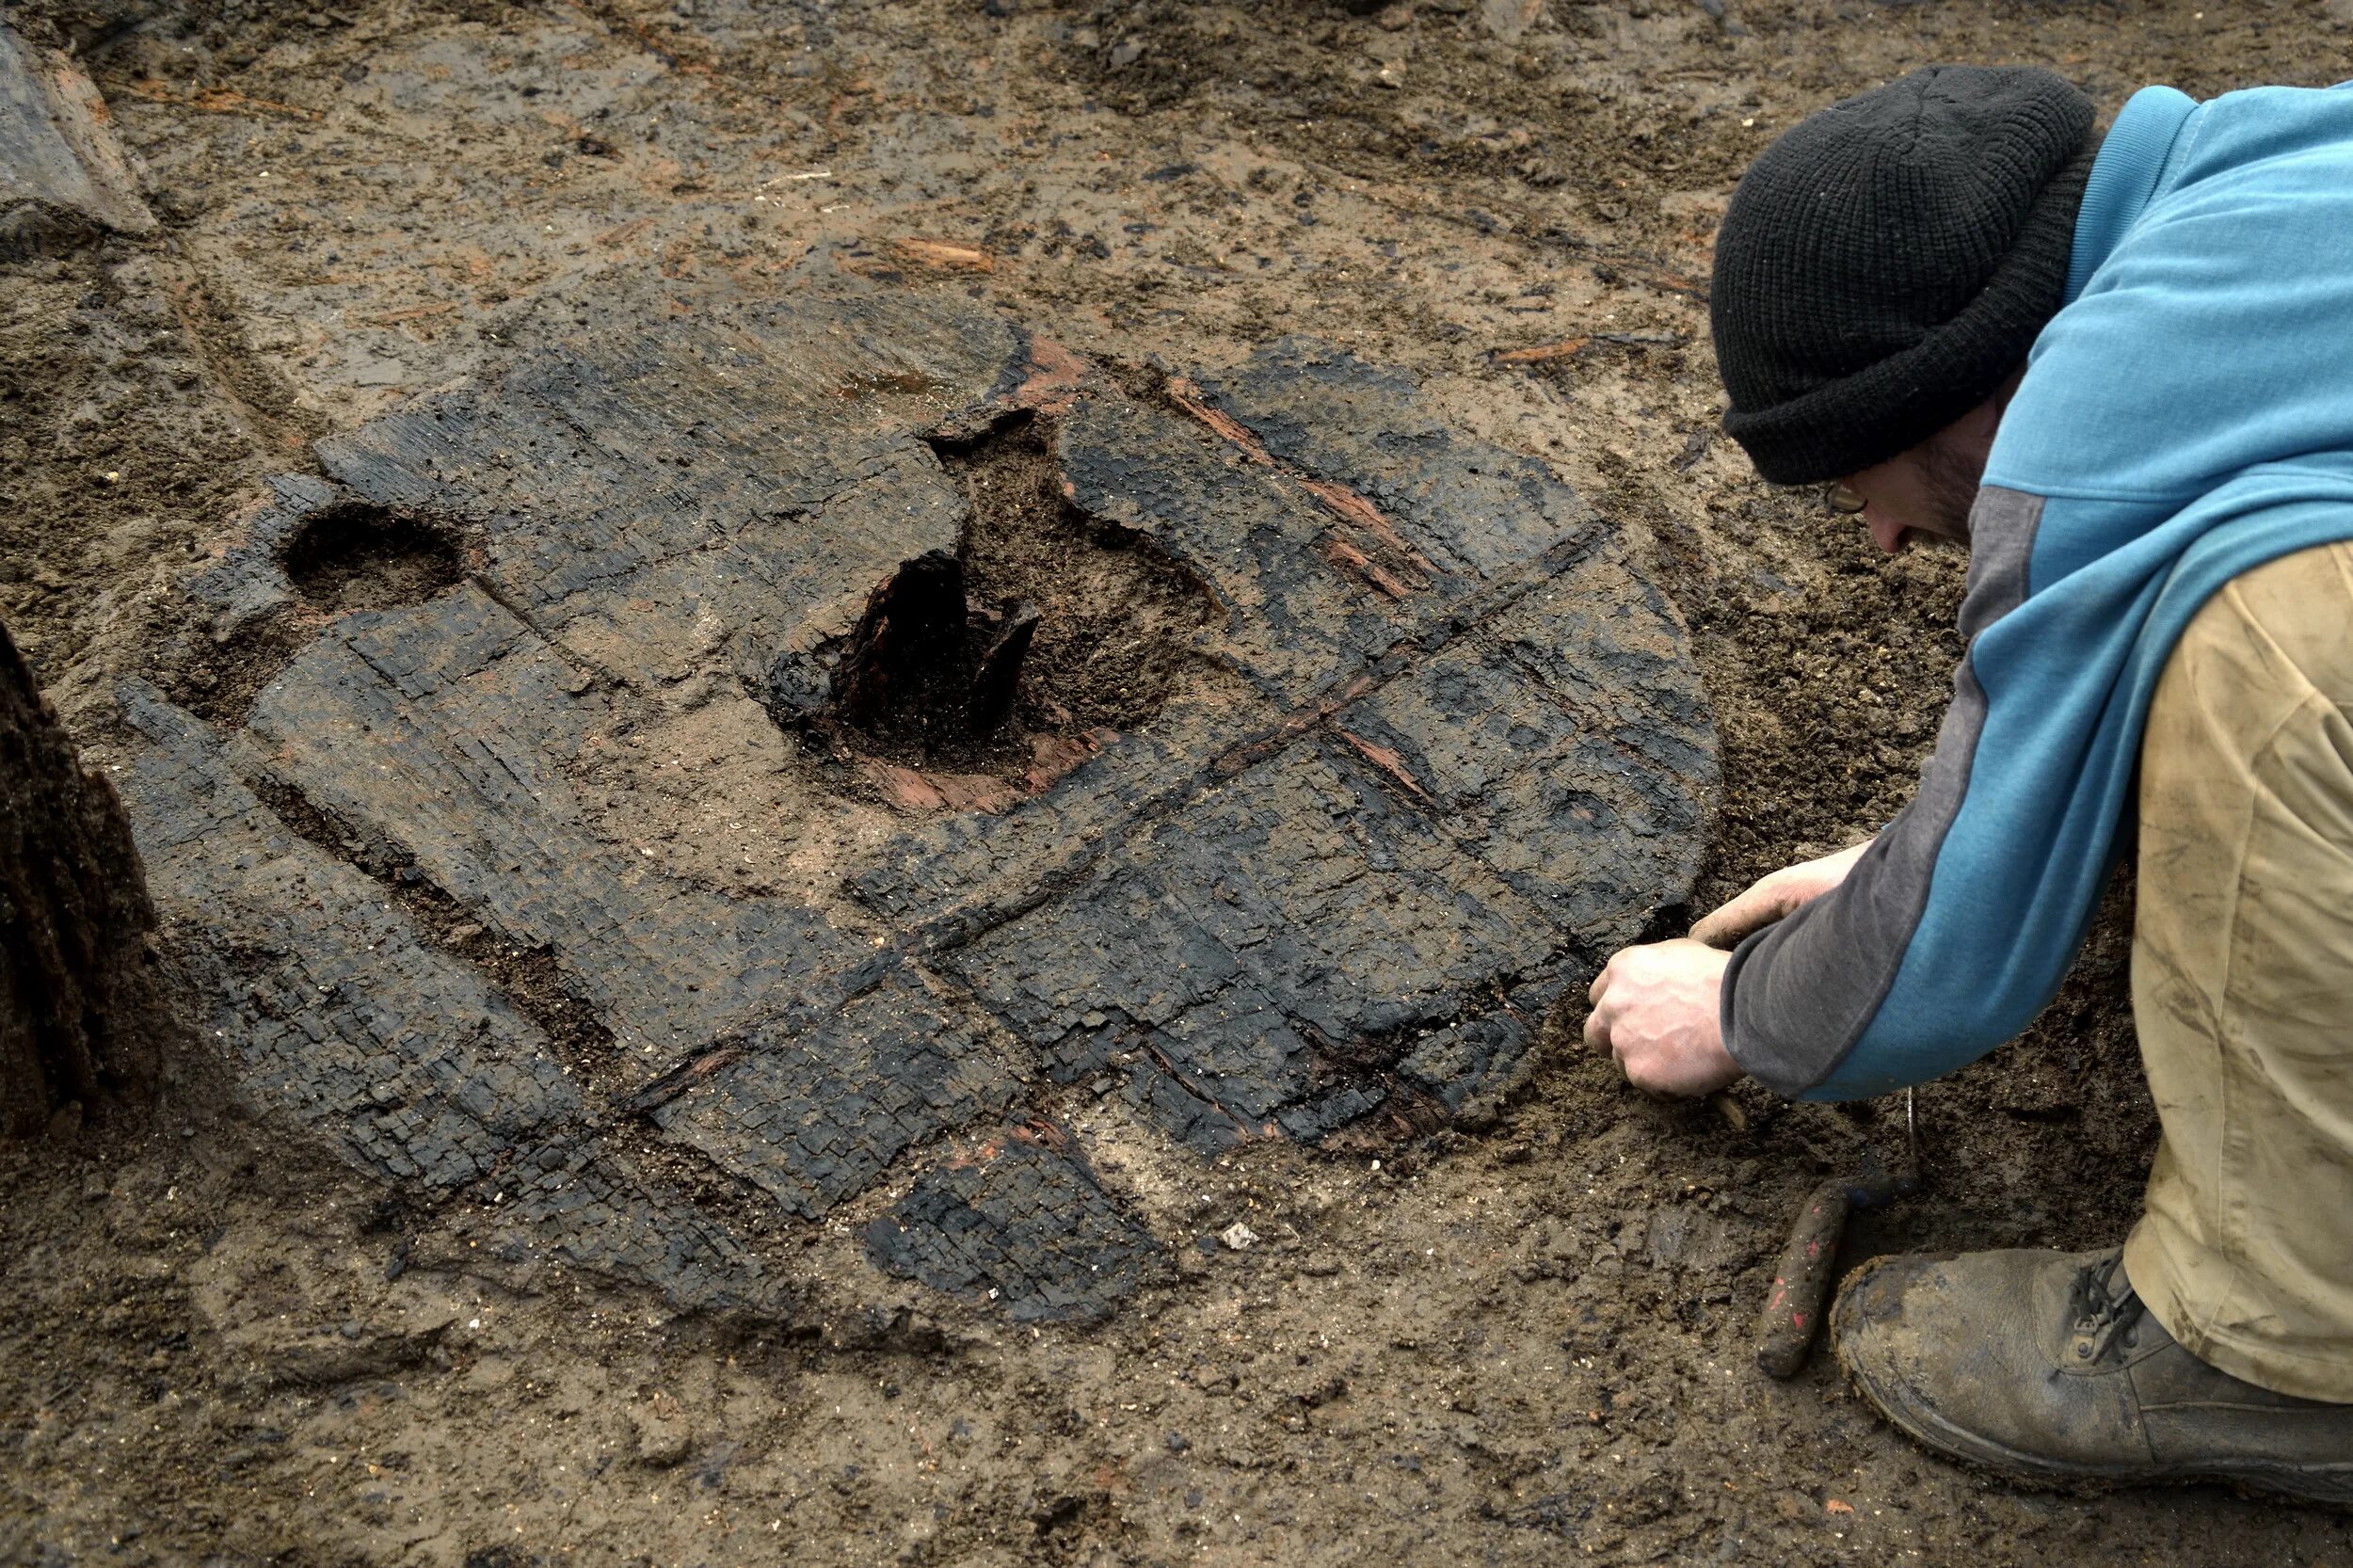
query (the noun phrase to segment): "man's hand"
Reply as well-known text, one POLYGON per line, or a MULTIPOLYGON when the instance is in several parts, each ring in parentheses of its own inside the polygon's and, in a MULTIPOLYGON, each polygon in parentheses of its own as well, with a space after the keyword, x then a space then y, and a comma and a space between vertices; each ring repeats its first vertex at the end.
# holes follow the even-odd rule
POLYGON ((1655 1093, 1693 1096, 1716 1092, 1744 1075, 1721 1041, 1721 995, 1730 950, 1745 937, 1838 886, 1871 845, 1868 840, 1842 852, 1771 872, 1695 924, 1689 938, 1624 949, 1611 958, 1588 992, 1593 1007, 1583 1032, 1588 1047, 1610 1051, 1634 1085, 1655 1093))
POLYGON ((1849 849, 1769 873, 1691 927, 1690 937, 1710 946, 1729 950, 1754 932, 1789 915, 1802 904, 1838 887, 1874 840, 1867 840, 1849 849))
POLYGON ((1589 1048, 1610 1050, 1633 1085, 1655 1093, 1682 1096, 1702 1096, 1725 1087, 1743 1075, 1722 1044, 1719 1011, 1722 979, 1729 961, 1727 952, 1689 938, 1625 949, 1612 957, 1588 992, 1593 1005, 1583 1033, 1589 1048))

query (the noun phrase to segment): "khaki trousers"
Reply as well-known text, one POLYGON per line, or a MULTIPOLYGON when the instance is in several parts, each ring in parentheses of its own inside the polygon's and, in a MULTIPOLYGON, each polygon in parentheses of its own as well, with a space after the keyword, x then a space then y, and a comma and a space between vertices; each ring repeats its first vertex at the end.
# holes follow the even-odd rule
POLYGON ((2141 752, 2137 926, 2131 973, 2137 1028, 2163 1132, 2140 1222, 2126 1244, 2126 1272, 2151 1312, 2194 1355, 2273 1392, 2353 1403, 2353 544, 2309 549, 2241 575, 2199 611, 2169 659, 2153 702, 2141 752))

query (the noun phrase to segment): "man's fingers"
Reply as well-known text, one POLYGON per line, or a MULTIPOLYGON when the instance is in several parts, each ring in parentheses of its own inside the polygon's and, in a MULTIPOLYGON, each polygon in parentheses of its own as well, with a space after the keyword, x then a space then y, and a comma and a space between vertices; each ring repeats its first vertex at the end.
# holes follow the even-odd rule
POLYGON ((1743 892, 1696 922, 1689 931, 1692 938, 1714 948, 1731 948, 1750 934, 1780 919, 1785 913, 1780 898, 1760 885, 1743 892))
POLYGON ((1711 947, 1730 950, 1769 920, 1721 909, 1691 927, 1689 934, 1692 938, 1711 947))
POLYGON ((1711 912, 1693 924, 1689 933, 1692 938, 1716 947, 1729 946, 1760 923, 1757 891, 1752 888, 1711 912))
POLYGON ((1616 960, 1614 956, 1602 969, 1590 985, 1588 993, 1589 1002, 1598 1007, 1609 986, 1615 970, 1616 960))
POLYGON ((1609 1048, 1609 1029, 1604 1011, 1597 1005, 1589 1015, 1583 1028, 1583 1041, 1587 1048, 1596 1050, 1609 1048))

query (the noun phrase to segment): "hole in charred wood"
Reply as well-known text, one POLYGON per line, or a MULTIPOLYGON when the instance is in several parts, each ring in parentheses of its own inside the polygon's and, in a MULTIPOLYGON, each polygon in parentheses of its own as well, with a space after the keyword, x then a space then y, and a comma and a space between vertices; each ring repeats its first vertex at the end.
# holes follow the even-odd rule
POLYGON ((909 740, 927 757, 987 741, 1009 718, 1018 691, 1022 665, 1041 616, 1033 605, 1019 600, 992 608, 970 603, 963 560, 943 552, 931 552, 907 562, 872 592, 856 628, 840 651, 827 682, 827 708, 844 723, 877 737, 909 740))
POLYGON ((386 609, 423 600, 459 581, 463 574, 462 552, 454 531, 427 520, 355 501, 328 506, 304 520, 285 548, 283 560, 288 578, 304 599, 319 608, 336 612, 386 609))
POLYGON ((855 632, 812 654, 789 654, 773 671, 768 702, 780 720, 820 735, 837 749, 902 764, 935 765, 1016 778, 1035 764, 1038 744, 1096 728, 1129 728, 1158 712, 1198 661, 1187 645, 1215 609, 1203 585, 1144 541, 1080 512, 1064 496, 1048 424, 1022 411, 971 440, 934 440, 933 448, 965 490, 970 512, 956 552, 935 551, 906 561, 872 593, 855 632))
POLYGON ((281 608, 251 622, 225 644, 199 632, 183 638, 168 648, 155 671, 155 680, 170 699, 216 726, 232 729, 244 724, 258 695, 282 671, 295 653, 315 634, 315 628, 301 623, 296 616, 281 608))

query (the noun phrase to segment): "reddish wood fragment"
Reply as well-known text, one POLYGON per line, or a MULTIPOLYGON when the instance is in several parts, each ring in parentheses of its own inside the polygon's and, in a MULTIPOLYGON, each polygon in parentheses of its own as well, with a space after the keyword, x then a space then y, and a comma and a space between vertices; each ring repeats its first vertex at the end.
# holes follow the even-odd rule
POLYGON ((1254 434, 1239 422, 1209 403, 1196 383, 1185 376, 1171 376, 1165 384, 1165 392, 1184 411, 1239 448, 1254 462, 1272 465, 1273 460, 1254 434))
POLYGON ((1359 549, 1336 536, 1325 535, 1319 544, 1323 554, 1337 566, 1360 578, 1391 599, 1401 600, 1415 590, 1386 570, 1359 549))
POLYGON ((1375 744, 1349 730, 1336 727, 1334 732, 1404 789, 1420 800, 1434 805, 1434 801, 1411 775, 1402 758, 1395 749, 1375 744))
POLYGON ((927 773, 870 759, 860 768, 889 803, 904 810, 919 812, 952 811, 1000 811, 1018 802, 1023 792, 1007 781, 987 776, 952 773, 927 773))
POLYGON ((1029 344, 1030 373, 1011 398, 1016 407, 1056 417, 1070 412, 1088 368, 1086 362, 1069 349, 1050 340, 1033 337, 1029 344))
POLYGON ((1022 778, 1031 794, 1043 793, 1078 766, 1099 752, 1114 732, 1097 728, 1071 736, 1038 736, 1032 742, 1032 760, 1022 778))
POLYGON ((1402 565, 1424 579, 1413 585, 1416 589, 1425 585, 1428 577, 1435 573, 1435 567, 1402 536, 1392 520, 1365 496, 1338 483, 1308 479, 1301 481, 1317 499, 1337 517, 1369 534, 1398 558, 1402 565))
POLYGON ((891 248, 896 258, 905 264, 938 270, 993 272, 996 264, 993 255, 984 248, 962 242, 907 237, 891 241, 891 248))
POLYGON ((1549 344, 1511 350, 1499 351, 1494 355, 1496 362, 1502 364, 1518 364, 1540 363, 1573 356, 1588 346, 1592 340, 1586 336, 1578 336, 1549 344))

